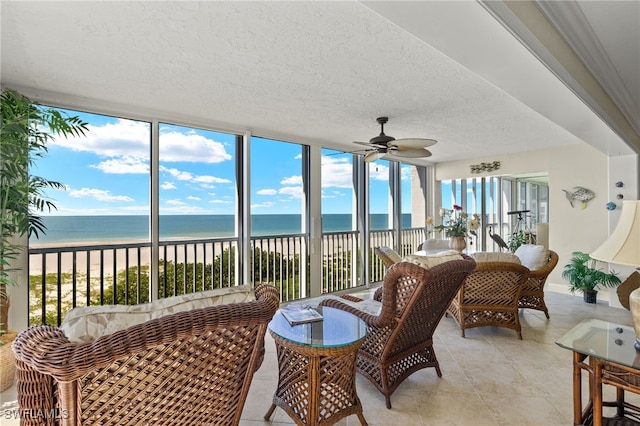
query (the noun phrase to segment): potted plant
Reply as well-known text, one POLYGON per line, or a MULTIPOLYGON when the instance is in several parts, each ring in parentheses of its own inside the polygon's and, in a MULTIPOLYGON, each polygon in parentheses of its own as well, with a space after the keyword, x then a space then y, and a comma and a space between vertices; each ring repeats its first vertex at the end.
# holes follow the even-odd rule
POLYGON ((526 237, 524 230, 517 231, 519 232, 513 234, 511 238, 508 242, 508 250, 514 253, 521 245, 526 244, 528 243, 527 236, 526 237))
POLYGON ((562 277, 570 282, 569 290, 573 293, 577 291, 583 292, 583 298, 586 303, 596 303, 597 291, 597 287, 614 287, 622 282, 615 271, 608 273, 596 268, 596 260, 592 258, 586 253, 577 251, 573 252, 569 263, 565 265, 562 273, 562 277))
MULTIPOLYGON (((58 135, 65 137, 84 135, 88 125, 77 117, 72 117, 56 109, 37 106, 28 98, 14 90, 3 89, 0 98, 0 107, 2 114, 2 121, 0 125, 0 230, 2 234, 0 241, 0 350, 8 350, 6 356, 1 356, 4 364, 12 353, 9 345, 16 334, 8 329, 8 316, 9 302, 7 286, 17 284, 11 276, 11 272, 17 270, 12 264, 19 256, 24 247, 20 240, 24 236, 37 235, 47 230, 39 213, 56 208, 55 204, 46 195, 44 191, 48 188, 65 189, 64 185, 29 173, 37 158, 44 156, 48 152, 47 144, 58 135)), ((1 365, 2 372, 12 381, 11 365, 1 365)))

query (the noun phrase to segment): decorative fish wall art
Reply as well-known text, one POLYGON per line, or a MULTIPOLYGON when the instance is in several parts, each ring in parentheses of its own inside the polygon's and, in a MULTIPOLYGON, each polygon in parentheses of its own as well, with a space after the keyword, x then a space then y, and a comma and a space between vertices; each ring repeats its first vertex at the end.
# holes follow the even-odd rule
POLYGON ((583 187, 573 187, 572 191, 564 190, 566 196, 572 207, 574 207, 574 201, 579 201, 581 204, 581 209, 585 209, 587 207, 587 203, 595 197, 595 193, 593 191, 583 187))

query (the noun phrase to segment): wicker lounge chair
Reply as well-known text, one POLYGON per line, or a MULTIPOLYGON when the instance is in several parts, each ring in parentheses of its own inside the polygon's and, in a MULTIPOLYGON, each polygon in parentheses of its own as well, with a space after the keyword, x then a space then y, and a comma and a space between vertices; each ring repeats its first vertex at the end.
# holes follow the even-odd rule
POLYGON ((548 320, 549 318, 548 308, 545 303, 544 296, 544 287, 548 276, 556 266, 558 262, 558 255, 553 251, 549 250, 549 254, 548 263, 541 268, 535 270, 531 270, 528 279, 524 285, 519 300, 519 308, 525 308, 539 310, 544 312, 548 320))
POLYGON ((400 261, 402 258, 396 251, 386 246, 381 246, 374 249, 375 254, 380 258, 383 263, 387 268, 400 261))
POLYGON ((519 339, 522 339, 521 328, 518 315, 518 301, 523 287, 529 275, 529 269, 516 263, 508 262, 479 262, 474 272, 468 276, 449 307, 447 313, 453 317, 460 327, 462 337, 465 337, 465 330, 472 327, 488 326, 505 327, 516 331, 519 339))
POLYGON ((279 296, 276 287, 262 284, 255 289, 256 300, 239 303, 220 304, 163 316, 96 339, 87 343, 70 342, 60 328, 44 325, 32 327, 19 334, 13 346, 17 362, 17 389, 22 425, 87 425, 91 424, 136 425, 238 425, 253 375, 264 359, 264 336, 269 322, 279 306, 279 296))
POLYGON ((336 307, 353 313, 369 324, 369 332, 358 353, 357 371, 366 377, 384 395, 387 408, 391 408, 390 396, 403 381, 418 370, 431 367, 435 368, 438 376, 442 375, 433 346, 433 334, 438 324, 463 281, 475 267, 475 260, 461 254, 463 260, 453 260, 427 269, 412 263, 402 261, 391 266, 386 273, 382 286, 375 291, 374 300, 382 302, 378 314, 368 313, 357 308, 353 302, 362 302, 362 300, 348 295, 343 296, 345 301, 337 299, 325 299, 321 305, 336 307))

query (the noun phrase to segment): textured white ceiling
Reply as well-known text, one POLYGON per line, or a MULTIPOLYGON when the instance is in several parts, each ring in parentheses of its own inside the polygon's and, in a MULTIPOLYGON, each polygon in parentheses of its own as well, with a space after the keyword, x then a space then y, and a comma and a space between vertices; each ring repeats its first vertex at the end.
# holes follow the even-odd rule
POLYGON ((156 119, 233 131, 250 130, 253 134, 356 151, 354 140, 366 141, 380 132, 375 117, 390 116, 385 132, 397 138, 421 137, 438 139, 429 163, 502 154, 584 142, 596 145, 603 137, 617 146, 613 154, 629 153, 619 139, 561 84, 476 2, 104 2, 1 2, 1 84, 19 89, 33 98, 70 107, 120 113, 143 119, 156 119))

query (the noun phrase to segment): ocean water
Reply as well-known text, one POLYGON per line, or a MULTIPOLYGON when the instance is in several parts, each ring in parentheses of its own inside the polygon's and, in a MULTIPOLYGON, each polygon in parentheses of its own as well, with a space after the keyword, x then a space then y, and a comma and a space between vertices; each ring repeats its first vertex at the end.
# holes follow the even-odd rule
MULTIPOLYGON (((140 215, 114 216, 106 215, 104 216, 44 216, 43 221, 47 228, 46 234, 30 238, 30 244, 49 244, 56 243, 122 241, 148 240, 149 232, 149 217, 140 215)), ((160 217, 160 239, 228 237, 234 235, 234 215, 165 215, 160 217)), ((252 215, 252 236, 266 236, 288 234, 297 234, 301 232, 301 215, 252 215)), ((351 214, 328 214, 323 216, 323 232, 351 231, 351 214)), ((388 229, 386 214, 375 214, 371 216, 372 229, 377 230, 388 229)), ((411 227, 411 214, 403 214, 403 227, 411 227)))

